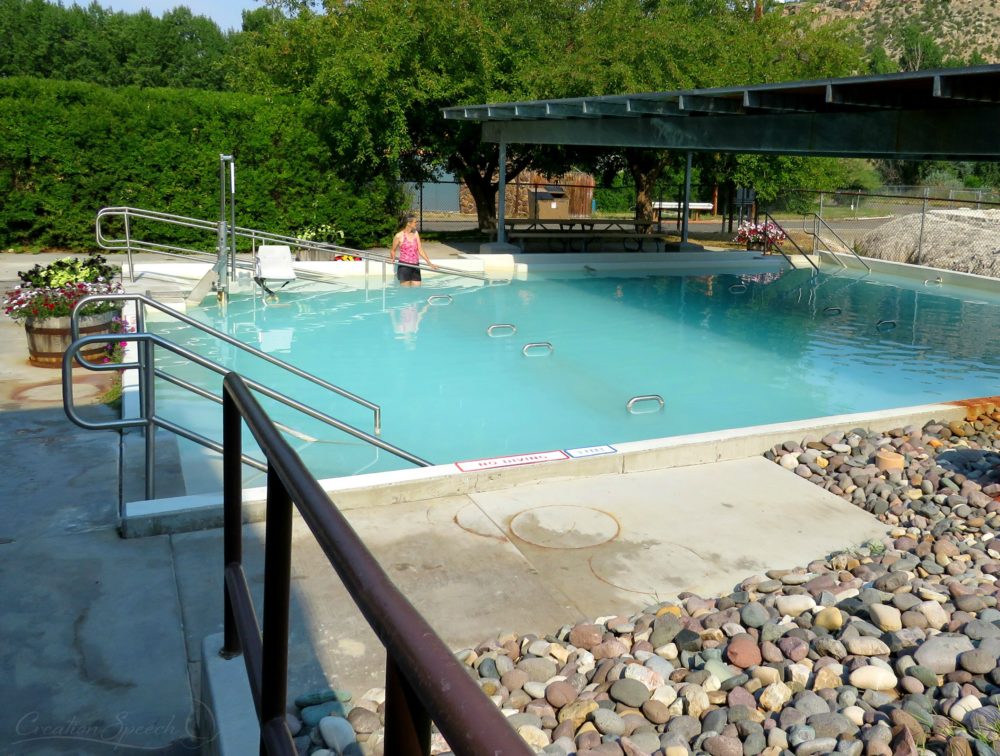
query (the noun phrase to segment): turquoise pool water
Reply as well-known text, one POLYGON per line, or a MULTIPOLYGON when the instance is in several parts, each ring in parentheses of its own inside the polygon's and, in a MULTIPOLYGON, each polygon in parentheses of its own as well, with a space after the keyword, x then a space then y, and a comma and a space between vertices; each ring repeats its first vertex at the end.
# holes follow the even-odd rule
MULTIPOLYGON (((435 463, 603 444, 1000 394, 1000 297, 881 276, 821 275, 794 269, 783 274, 731 275, 553 275, 497 286, 469 286, 456 279, 414 289, 362 290, 282 292, 280 306, 265 306, 258 296, 232 300, 224 313, 214 304, 191 314, 205 322, 383 406, 383 439, 435 463), (648 393, 663 396, 664 409, 631 415, 625 408, 629 398, 648 393), (540 348, 525 357, 524 344, 545 341, 554 345, 551 354, 540 348), (486 328, 499 323, 514 324, 518 332, 498 328, 491 339, 486 328)), ((372 431, 372 413, 298 379, 287 380, 276 370, 184 326, 162 324, 159 331, 364 431, 372 431)), ((264 402, 276 418, 319 440, 292 439, 307 463, 320 477, 411 466, 313 421, 264 402)), ((220 411, 203 400, 180 398, 164 383, 159 410, 172 419, 199 426, 206 435, 217 437, 220 411)), ((219 380, 177 365, 165 354, 157 362, 174 373, 194 375, 216 391, 219 380)), ((643 402, 637 409, 654 410, 656 404, 643 402)))

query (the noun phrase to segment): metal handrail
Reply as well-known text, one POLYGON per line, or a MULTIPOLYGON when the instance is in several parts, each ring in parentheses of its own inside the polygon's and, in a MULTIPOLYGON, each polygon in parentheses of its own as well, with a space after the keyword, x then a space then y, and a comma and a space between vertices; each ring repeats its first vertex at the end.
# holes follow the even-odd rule
MULTIPOLYGON (((219 222, 125 206, 103 207, 96 215, 96 239, 100 248, 112 251, 125 251, 128 255, 130 268, 133 272, 132 255, 133 250, 178 257, 198 255, 215 260, 215 256, 202 250, 141 240, 132 237, 129 218, 149 220, 201 230, 215 234, 219 232, 219 222), (126 238, 111 238, 104 233, 102 221, 112 217, 122 217, 125 221, 126 238)), ((260 243, 272 243, 291 246, 307 250, 348 255, 388 265, 393 261, 386 255, 320 242, 311 241, 249 228, 237 226, 228 230, 234 236, 250 240, 253 247, 260 243)), ((412 267, 489 282, 493 280, 485 276, 444 266, 430 267, 419 262, 412 267)), ((312 272, 295 268, 297 274, 312 275, 323 279, 312 272)), ((246 264, 238 267, 250 267, 246 264)))
POLYGON ((550 355, 554 350, 553 346, 550 342, 545 341, 541 342, 533 342, 525 344, 522 349, 522 354, 527 357, 532 355, 528 354, 532 349, 541 348, 546 349, 545 356, 550 355))
POLYGON ((515 335, 517 331, 515 324, 503 323, 497 323, 489 326, 486 330, 487 335, 493 338, 509 337, 515 335), (509 329, 509 332, 502 334, 499 336, 493 332, 497 329, 509 329))
MULTIPOLYGON (((823 225, 842 245, 846 249, 851 252, 858 261, 866 268, 868 272, 872 271, 871 267, 860 257, 852 246, 846 243, 842 237, 831 227, 829 223, 825 220, 817 213, 812 213, 814 219, 813 226, 813 234, 814 252, 816 241, 820 239, 817 221, 823 225)), ((834 257, 842 266, 846 267, 836 254, 834 257)))
MULTIPOLYGON (((818 266, 813 262, 808 254, 792 239, 781 225, 768 212, 764 211, 762 213, 766 220, 774 224, 784 235, 787 241, 791 242, 797 250, 813 268, 816 272, 820 272, 818 266)), ((769 246, 777 250, 786 260, 792 267, 796 267, 778 244, 768 239, 766 232, 764 245, 766 253, 769 246)))
POLYGON ((647 414, 662 410, 665 406, 664 398, 657 394, 650 394, 648 395, 639 395, 631 398, 626 404, 627 411, 631 414, 647 414), (655 401, 658 405, 656 409, 651 411, 637 412, 634 407, 639 403, 645 401, 655 401))
MULTIPOLYGON (((145 295, 124 293, 122 294, 103 294, 89 295, 79 300, 77 309, 73 312, 79 312, 85 303, 101 301, 133 301, 144 306, 150 307, 166 314, 177 320, 200 330, 228 344, 262 359, 295 375, 373 411, 374 433, 378 436, 381 432, 381 409, 379 405, 270 355, 182 313, 145 295)), ((75 342, 79 335, 77 319, 74 315, 71 319, 72 336, 75 342)), ((145 319, 140 307, 137 317, 137 327, 142 331, 145 319)))
POLYGON ((438 302, 445 304, 451 304, 453 301, 453 296, 446 294, 440 294, 438 295, 432 295, 427 298, 427 304, 432 305, 438 302))
MULTIPOLYGON (((231 370, 156 334, 146 333, 94 334, 74 340, 63 357, 63 405, 68 418, 77 426, 90 430, 119 430, 131 427, 145 427, 146 461, 145 491, 147 499, 155 499, 155 428, 161 428, 218 453, 223 453, 223 445, 155 414, 155 376, 205 398, 207 391, 156 367, 152 355, 151 346, 161 347, 219 375, 226 376, 231 370), (106 421, 87 420, 77 413, 73 398, 72 369, 75 362, 90 370, 101 371, 136 369, 140 371, 140 417, 106 421), (141 345, 140 360, 128 363, 91 363, 76 357, 89 344, 131 341, 141 345)), ((246 385, 271 399, 418 466, 428 466, 432 463, 313 408, 251 379, 242 378, 246 385)), ((255 469, 266 472, 266 463, 244 454, 242 462, 255 469)), ((211 400, 221 404, 221 399, 213 395, 211 400)), ((287 433, 293 429, 282 427, 287 433)))
POLYGON ((533 753, 433 629, 395 585, 283 437, 238 375, 232 372, 223 380, 224 496, 224 645, 220 654, 229 659, 242 652, 261 730, 260 753, 294 756, 295 748, 286 720, 293 507, 297 509, 355 603, 386 649, 385 753, 404 756, 430 753, 431 720, 435 723, 452 750, 460 756, 526 756, 533 753), (242 426, 244 421, 268 460, 263 613, 263 633, 257 622, 242 559, 242 426))

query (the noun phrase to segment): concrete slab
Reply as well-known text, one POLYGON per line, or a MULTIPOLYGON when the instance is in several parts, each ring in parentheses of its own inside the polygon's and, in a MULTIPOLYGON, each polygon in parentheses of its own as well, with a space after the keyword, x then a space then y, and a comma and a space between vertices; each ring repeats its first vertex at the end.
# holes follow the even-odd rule
POLYGON ((193 709, 181 629, 181 618, 167 537, 128 541, 110 530, 25 540, 0 546, 0 595, 4 595, 4 608, 0 615, 0 637, 4 637, 0 663, 5 672, 0 692, 0 741, 6 754, 102 754, 191 742, 193 709))
POLYGON ((712 464, 518 487, 510 490, 470 494, 470 498, 502 531, 553 587, 565 593, 588 616, 632 611, 686 590, 708 596, 730 590, 735 583, 756 572, 805 564, 832 551, 856 545, 886 532, 886 528, 870 515, 761 457, 712 464))
MULTIPOLYGON (((504 535, 465 496, 352 510, 344 515, 410 602, 423 614, 451 648, 472 646, 504 629, 535 628, 549 632, 584 615, 519 553, 504 535)), ((302 519, 296 518, 293 533, 293 586, 290 627, 289 682, 293 694, 329 684, 359 693, 384 683, 384 649, 355 606, 302 519)), ((221 530, 172 535, 188 655, 194 660, 200 659, 202 639, 222 630, 222 549, 221 530)), ((252 523, 244 528, 244 565, 259 613, 262 606, 264 526, 252 523)))

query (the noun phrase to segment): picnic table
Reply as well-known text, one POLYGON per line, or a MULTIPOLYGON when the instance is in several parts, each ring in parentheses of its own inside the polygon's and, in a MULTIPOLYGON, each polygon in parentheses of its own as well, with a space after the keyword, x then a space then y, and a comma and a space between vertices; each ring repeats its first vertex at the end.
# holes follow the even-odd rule
POLYGON ((507 239, 518 244, 524 252, 527 241, 559 242, 563 251, 578 251, 575 244, 579 243, 579 251, 586 252, 590 243, 596 240, 607 241, 621 241, 627 251, 641 251, 645 242, 651 241, 658 246, 662 238, 649 233, 658 222, 632 219, 567 218, 563 219, 504 219, 507 239))

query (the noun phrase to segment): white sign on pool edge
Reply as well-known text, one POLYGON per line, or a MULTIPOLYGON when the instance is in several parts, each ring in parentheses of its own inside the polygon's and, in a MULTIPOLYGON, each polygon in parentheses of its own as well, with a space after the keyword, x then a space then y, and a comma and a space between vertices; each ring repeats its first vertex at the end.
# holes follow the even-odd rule
POLYGON ((564 460, 568 458, 567 454, 559 450, 541 452, 460 462, 455 463, 460 470, 464 472, 538 463, 548 461, 564 460))
POLYGON ((570 457, 577 458, 611 454, 618 452, 613 446, 606 445, 586 447, 565 450, 570 457))

